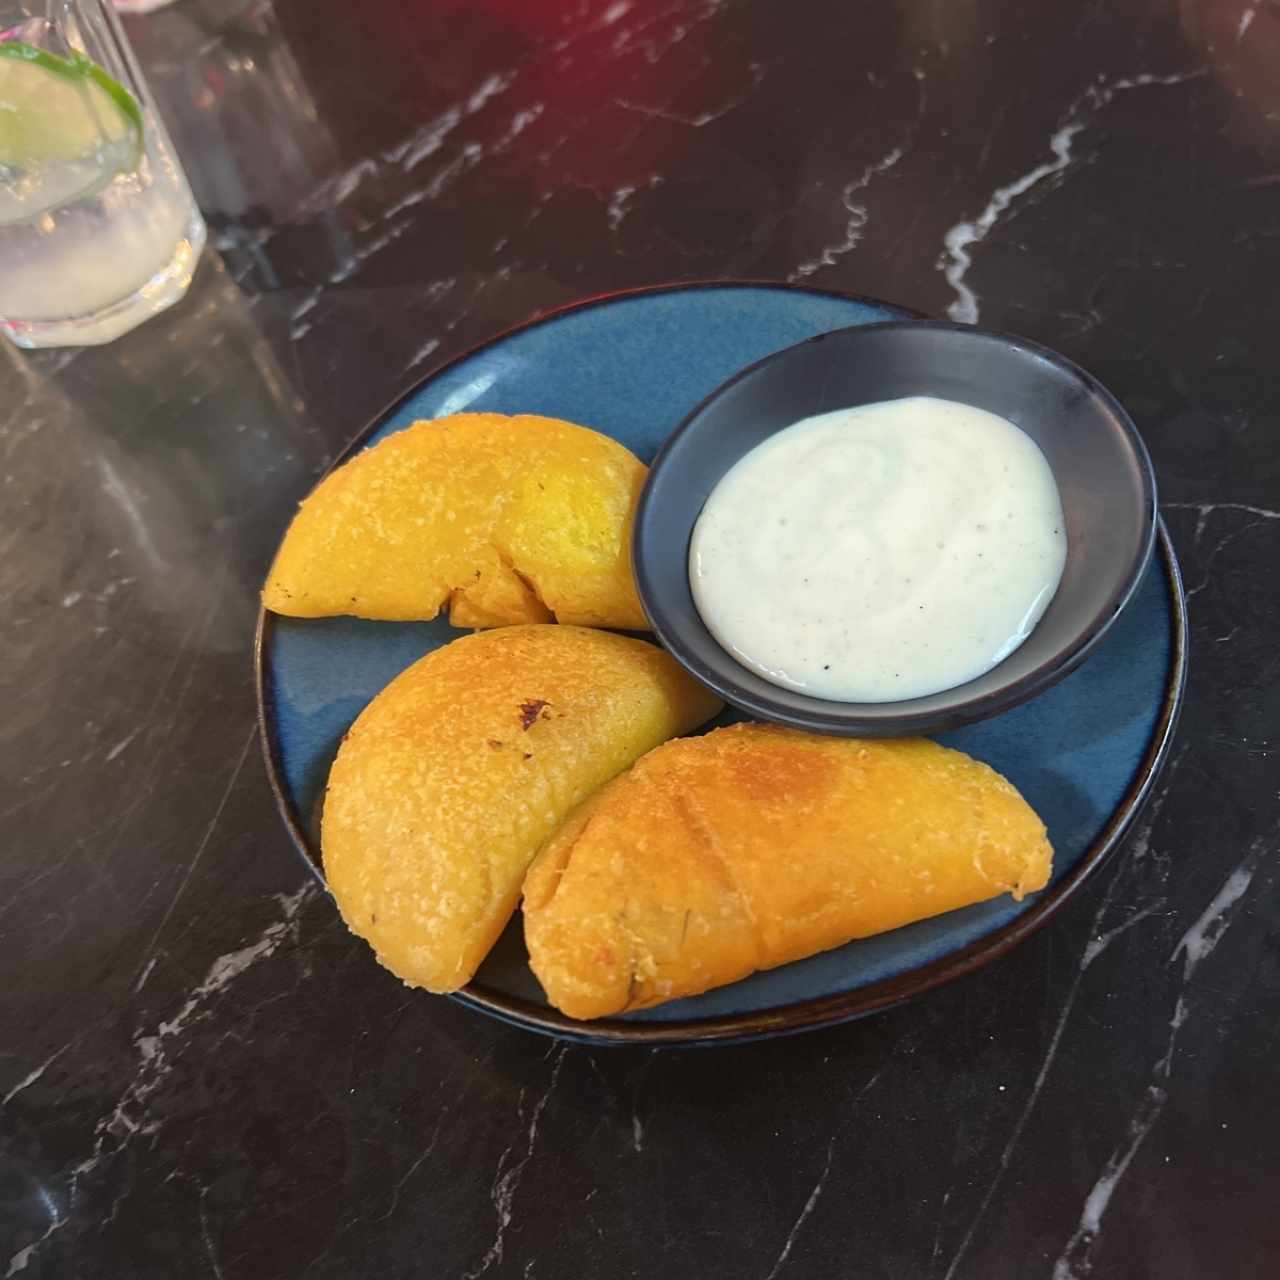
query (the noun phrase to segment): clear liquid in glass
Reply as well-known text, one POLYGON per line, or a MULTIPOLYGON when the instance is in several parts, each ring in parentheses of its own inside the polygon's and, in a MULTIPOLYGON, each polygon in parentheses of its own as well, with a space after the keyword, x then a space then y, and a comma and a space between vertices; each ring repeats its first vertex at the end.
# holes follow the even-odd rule
POLYGON ((104 151, 72 160, 50 160, 29 171, 0 170, 0 331, 22 348, 106 343, 178 300, 185 294, 206 239, 206 229, 168 138, 149 101, 113 16, 94 4, 75 7, 98 10, 77 32, 101 31, 103 47, 85 52, 133 88, 144 122, 141 155, 130 154, 128 164, 113 164, 104 151))

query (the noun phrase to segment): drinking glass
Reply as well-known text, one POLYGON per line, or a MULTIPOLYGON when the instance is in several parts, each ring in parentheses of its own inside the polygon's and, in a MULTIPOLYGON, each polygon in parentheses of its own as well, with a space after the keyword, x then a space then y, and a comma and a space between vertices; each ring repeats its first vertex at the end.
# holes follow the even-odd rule
POLYGON ((185 294, 207 235, 205 227, 110 0, 0 0, 0 331, 21 347, 80 346, 107 342, 178 301, 185 294))

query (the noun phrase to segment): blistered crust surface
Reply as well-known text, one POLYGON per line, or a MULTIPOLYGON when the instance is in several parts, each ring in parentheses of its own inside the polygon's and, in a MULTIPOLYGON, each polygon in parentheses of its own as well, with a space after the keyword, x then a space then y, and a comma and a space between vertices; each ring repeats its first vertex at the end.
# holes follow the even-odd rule
POLYGON ((584 427, 534 415, 460 414, 432 421, 420 421, 371 447, 331 473, 300 506, 276 557, 263 592, 264 606, 277 613, 301 618, 347 614, 378 620, 426 620, 446 607, 455 626, 482 627, 551 621, 627 629, 648 629, 629 568, 633 513, 647 470, 623 445, 584 427))
POLYGON ((574 1018, 595 1018, 694 994, 832 947, 1009 892, 1017 899, 1047 884, 1053 855, 1043 823, 1010 783, 985 764, 926 740, 870 741, 827 738, 765 725, 743 724, 658 747, 584 805, 550 840, 527 876, 523 917, 531 963, 552 1004, 574 1018))
POLYGON ((454 990, 468 981, 514 910, 527 866, 540 845, 575 806, 652 747, 707 720, 721 704, 688 677, 666 653, 643 641, 578 627, 533 625, 476 633, 433 652, 398 676, 360 715, 341 746, 330 774, 322 821, 322 853, 327 882, 349 927, 372 944, 381 962, 409 983, 437 991, 454 990))

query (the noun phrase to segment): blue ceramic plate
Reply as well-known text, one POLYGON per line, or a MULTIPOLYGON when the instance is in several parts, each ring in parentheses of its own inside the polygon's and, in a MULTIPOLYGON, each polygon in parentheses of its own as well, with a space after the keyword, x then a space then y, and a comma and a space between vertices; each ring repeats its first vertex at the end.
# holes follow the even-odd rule
MULTIPOLYGON (((1019 904, 1003 898, 864 940, 696 997, 613 1020, 580 1024, 549 1008, 526 962, 518 915, 459 1001, 529 1029, 592 1042, 705 1043, 780 1034, 845 1020, 907 999, 997 957, 1050 916, 1106 856, 1133 819, 1167 753, 1185 677, 1185 605, 1173 552, 1161 527, 1156 555, 1140 588, 1095 653, 1073 674, 1041 696, 1003 715, 941 737, 1008 775, 1044 819, 1056 851, 1050 888, 1019 904)), ((466 410, 537 413, 579 422, 612 435, 647 461, 688 411, 737 369, 822 331, 915 316, 875 300, 776 285, 723 283, 669 286, 589 300, 530 322, 440 369, 383 414, 352 445, 348 455, 420 419, 466 410)), ((260 621, 257 654, 260 720, 269 773, 286 823, 310 866, 319 875, 318 810, 328 769, 341 737, 364 706, 402 669, 458 634, 446 622, 395 624, 346 619, 296 620, 265 615, 260 621)))

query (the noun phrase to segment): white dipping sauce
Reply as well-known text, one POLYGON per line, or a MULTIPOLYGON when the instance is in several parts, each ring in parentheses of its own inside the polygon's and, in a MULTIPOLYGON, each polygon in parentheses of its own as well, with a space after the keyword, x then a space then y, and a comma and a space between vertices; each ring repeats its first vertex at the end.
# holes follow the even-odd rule
POLYGON ((1032 438, 1004 418, 972 406, 931 397, 913 397, 841 410, 806 419, 773 435, 741 459, 712 491, 692 533, 689 575, 698 612, 715 638, 744 665, 779 685, 832 701, 885 702, 922 696, 957 686, 989 670, 1024 642, 1053 597, 1065 564, 1066 540, 1061 502, 1050 467, 1032 438))

